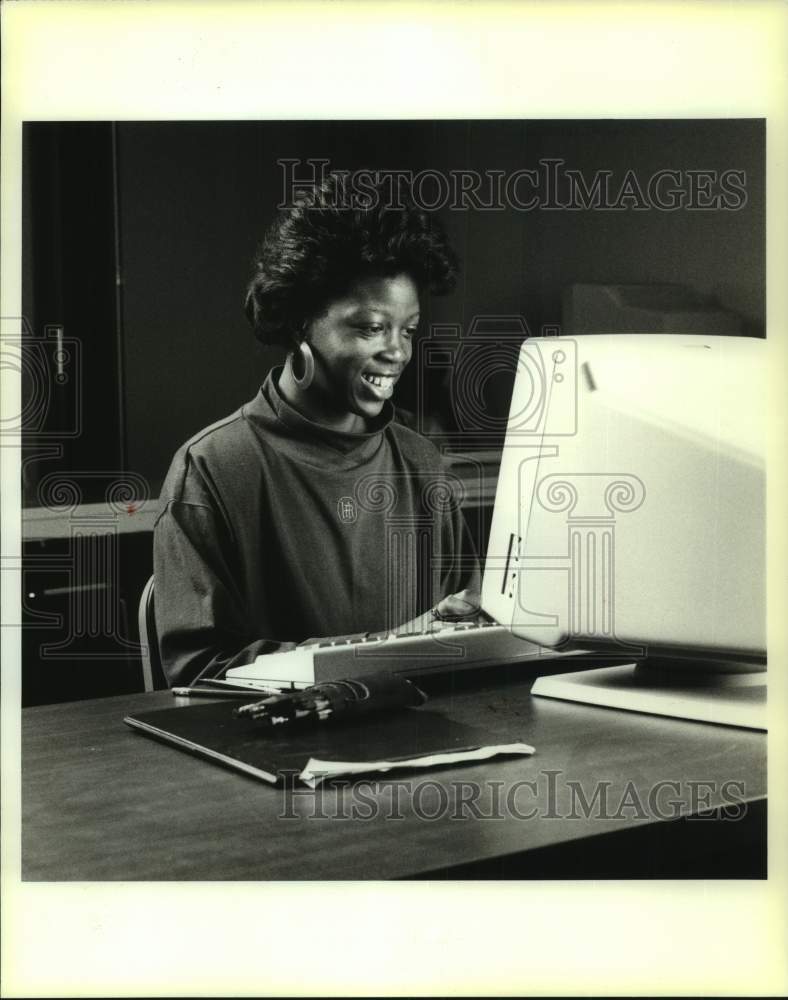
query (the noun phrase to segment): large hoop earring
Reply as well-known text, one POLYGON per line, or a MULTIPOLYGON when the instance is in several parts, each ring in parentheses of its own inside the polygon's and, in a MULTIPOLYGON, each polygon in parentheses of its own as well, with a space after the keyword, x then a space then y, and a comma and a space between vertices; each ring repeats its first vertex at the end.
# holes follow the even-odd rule
POLYGON ((300 391, 304 391, 308 389, 313 381, 315 369, 314 357, 310 347, 306 341, 302 341, 298 346, 298 351, 300 355, 303 366, 303 372, 301 376, 296 374, 295 365, 295 351, 291 352, 290 357, 290 363, 293 380, 300 391))

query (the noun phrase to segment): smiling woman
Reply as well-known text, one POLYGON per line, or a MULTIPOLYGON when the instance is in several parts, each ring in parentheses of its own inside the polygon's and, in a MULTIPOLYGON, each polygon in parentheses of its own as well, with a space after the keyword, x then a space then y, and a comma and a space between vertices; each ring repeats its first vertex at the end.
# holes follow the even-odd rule
POLYGON ((419 322, 420 298, 430 293, 445 293, 454 287, 458 263, 435 217, 415 207, 404 184, 383 183, 368 189, 363 200, 341 175, 330 175, 325 184, 304 196, 275 223, 259 248, 246 300, 247 314, 261 343, 283 343, 292 349, 280 386, 285 398, 318 421, 347 429, 363 430, 363 420, 379 416, 381 399, 387 399, 410 357, 419 322))
POLYGON ((397 422, 391 400, 399 377, 411 359, 423 297, 452 290, 458 265, 436 220, 414 206, 403 189, 370 189, 364 206, 346 198, 342 179, 334 175, 282 214, 260 245, 246 299, 246 311, 258 340, 289 346, 286 365, 271 370, 255 399, 189 440, 176 454, 165 483, 154 538, 156 616, 162 660, 171 685, 215 675, 311 637, 392 630, 442 601, 442 612, 468 612, 478 588, 478 566, 460 508, 461 492, 445 473, 439 453, 430 442, 397 422))
POLYGON ((395 384, 412 355, 412 341, 417 331, 419 316, 419 300, 418 289, 409 275, 404 273, 393 277, 371 277, 359 279, 342 298, 331 303, 323 314, 307 325, 304 338, 297 348, 305 371, 299 378, 293 369, 294 353, 290 354, 280 382, 280 390, 286 399, 311 418, 340 430, 360 432, 380 415, 384 402, 393 395, 395 384))

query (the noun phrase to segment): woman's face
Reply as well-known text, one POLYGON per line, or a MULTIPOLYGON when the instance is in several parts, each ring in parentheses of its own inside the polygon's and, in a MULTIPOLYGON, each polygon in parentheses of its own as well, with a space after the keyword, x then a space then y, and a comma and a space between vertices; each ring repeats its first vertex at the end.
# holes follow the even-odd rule
POLYGON ((410 359, 419 319, 419 303, 417 287, 409 276, 404 274, 393 277, 373 277, 359 280, 345 296, 331 303, 325 313, 310 323, 305 333, 315 359, 315 376, 309 392, 310 402, 316 405, 322 417, 345 430, 362 430, 365 422, 378 416, 410 359))

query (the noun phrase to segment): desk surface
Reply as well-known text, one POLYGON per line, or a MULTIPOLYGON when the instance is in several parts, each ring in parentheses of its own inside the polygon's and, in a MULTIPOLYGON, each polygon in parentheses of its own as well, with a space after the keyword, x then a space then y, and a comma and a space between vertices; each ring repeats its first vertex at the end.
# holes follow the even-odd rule
MULTIPOLYGON (((121 720, 130 712, 174 705, 169 691, 31 708, 23 712, 22 799, 22 877, 28 880, 222 880, 438 877, 536 877, 556 850, 564 850, 567 877, 599 877, 600 872, 583 867, 590 843, 608 845, 603 856, 625 858, 619 877, 647 872, 646 855, 661 852, 667 829, 715 830, 740 836, 733 852, 763 851, 765 843, 766 734, 530 697, 531 678, 501 670, 429 681, 430 706, 459 721, 487 728, 491 741, 515 733, 536 748, 536 755, 411 773, 400 772, 326 786, 322 791, 283 791, 132 732, 121 720), (745 802, 716 819, 666 820, 728 805, 735 799, 745 802), (530 870, 513 859, 536 859, 530 870)), ((701 876, 690 865, 682 874, 701 876)))

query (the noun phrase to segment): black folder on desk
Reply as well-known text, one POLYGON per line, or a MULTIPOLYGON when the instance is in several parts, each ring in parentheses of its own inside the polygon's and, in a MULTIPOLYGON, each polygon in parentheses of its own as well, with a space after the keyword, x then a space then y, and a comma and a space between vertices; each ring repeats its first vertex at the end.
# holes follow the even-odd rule
POLYGON ((271 731, 248 719, 234 717, 232 709, 247 702, 222 702, 155 710, 127 716, 123 721, 136 730, 195 754, 271 783, 276 783, 293 774, 312 787, 325 777, 385 770, 395 767, 421 767, 487 758, 500 754, 531 754, 534 750, 514 735, 510 742, 493 744, 484 731, 455 722, 436 712, 419 708, 406 709, 369 720, 361 719, 340 724, 324 723, 288 726, 271 731))

